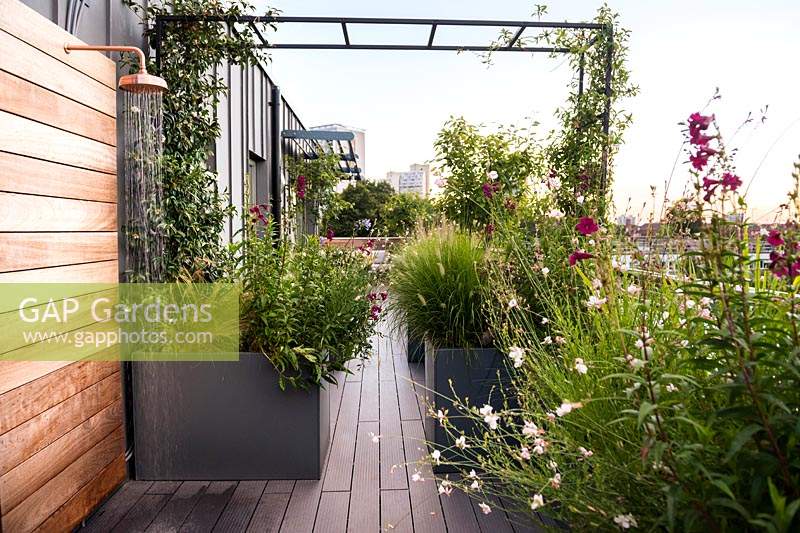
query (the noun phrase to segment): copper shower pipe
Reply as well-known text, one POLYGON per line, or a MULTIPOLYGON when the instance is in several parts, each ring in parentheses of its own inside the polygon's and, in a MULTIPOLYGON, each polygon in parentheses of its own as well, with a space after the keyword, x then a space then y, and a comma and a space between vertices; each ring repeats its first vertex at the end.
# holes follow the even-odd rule
POLYGON ((146 69, 146 57, 142 50, 137 47, 131 46, 103 45, 82 45, 66 43, 63 48, 67 54, 73 51, 90 51, 109 52, 132 53, 137 55, 139 64, 139 73, 121 76, 119 82, 119 88, 126 91, 138 93, 159 93, 168 90, 167 82, 160 77, 149 74, 146 69))

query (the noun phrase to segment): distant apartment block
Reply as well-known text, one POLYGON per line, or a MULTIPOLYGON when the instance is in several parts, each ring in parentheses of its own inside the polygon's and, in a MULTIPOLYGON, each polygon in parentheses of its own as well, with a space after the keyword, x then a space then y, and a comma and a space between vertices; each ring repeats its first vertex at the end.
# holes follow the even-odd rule
POLYGON ((408 171, 393 171, 387 172, 386 177, 380 181, 385 181, 391 184, 394 190, 400 193, 404 193, 415 194, 422 197, 427 197, 430 193, 430 165, 424 164, 411 164, 408 171))

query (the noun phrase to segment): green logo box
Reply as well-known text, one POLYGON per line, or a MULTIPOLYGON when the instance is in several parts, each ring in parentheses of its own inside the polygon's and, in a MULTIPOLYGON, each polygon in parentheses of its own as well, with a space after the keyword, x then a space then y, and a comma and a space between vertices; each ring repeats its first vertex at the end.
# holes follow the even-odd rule
POLYGON ((72 360, 123 361, 222 361, 239 360, 239 304, 241 289, 238 284, 227 283, 101 284, 75 283, 0 283, 0 361, 68 361, 72 360))

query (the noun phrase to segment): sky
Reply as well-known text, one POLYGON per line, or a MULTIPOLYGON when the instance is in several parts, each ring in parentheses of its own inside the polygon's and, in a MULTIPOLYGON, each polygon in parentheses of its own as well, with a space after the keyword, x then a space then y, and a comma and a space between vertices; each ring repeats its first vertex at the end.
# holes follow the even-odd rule
MULTIPOLYGON (((613 194, 618 213, 643 214, 653 209, 651 186, 656 186, 656 211, 670 179, 669 198, 680 196, 688 178, 679 123, 692 112, 703 109, 718 86, 722 97, 706 109, 716 114, 729 146, 737 148, 737 170, 746 185, 752 181, 748 199, 753 219, 768 221, 792 184, 792 166, 800 155, 800 72, 797 59, 800 52, 800 0, 739 1, 735 0, 650 2, 642 0, 609 0, 609 5, 621 14, 621 24, 631 31, 628 67, 641 92, 633 99, 620 103, 635 119, 617 156, 613 194), (757 121, 740 129, 749 112, 757 121), (766 105, 766 121, 759 120, 766 105)), ((366 176, 380 177, 390 170, 406 170, 410 164, 431 160, 436 134, 450 116, 463 116, 472 122, 488 125, 539 123, 542 136, 555 124, 551 114, 564 101, 571 72, 565 60, 530 54, 499 54, 488 68, 477 54, 448 52, 317 51, 274 50, 271 55, 271 75, 306 126, 338 122, 366 130, 366 176)), ((368 0, 271 0, 269 5, 289 16, 330 16, 530 20, 535 2, 519 0, 406 0, 399 2, 368 0)), ((426 27, 349 27, 352 43, 426 43, 426 27)), ((284 25, 270 38, 275 42, 342 42, 341 29, 319 25, 284 25)), ((601 3, 588 0, 552 2, 543 20, 589 21, 601 3)), ((499 30, 487 28, 438 29, 437 44, 488 44, 499 30)))

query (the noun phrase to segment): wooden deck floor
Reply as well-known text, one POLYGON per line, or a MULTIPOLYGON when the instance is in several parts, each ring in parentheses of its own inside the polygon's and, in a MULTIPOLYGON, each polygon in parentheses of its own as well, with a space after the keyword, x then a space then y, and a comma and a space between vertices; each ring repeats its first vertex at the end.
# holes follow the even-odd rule
POLYGON ((540 530, 525 518, 508 514, 500 507, 487 516, 481 513, 476 503, 461 492, 439 496, 429 467, 413 464, 424 456, 422 391, 414 382, 424 382, 422 365, 407 363, 404 344, 392 338, 384 325, 383 335, 373 338, 373 357, 332 389, 331 412, 332 441, 323 479, 316 481, 189 481, 163 482, 129 481, 94 514, 85 526, 85 531, 185 531, 189 532, 212 531, 276 531, 294 533, 317 532, 379 532, 521 533, 540 530), (410 479, 417 469, 425 480, 415 483, 410 479), (373 442, 372 435, 381 435, 378 443, 373 442))

